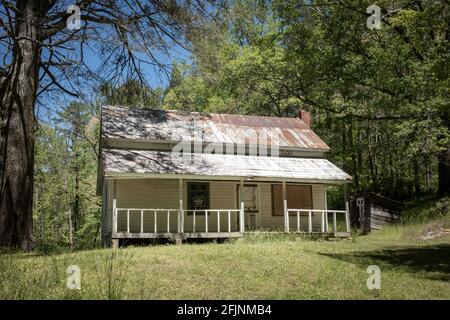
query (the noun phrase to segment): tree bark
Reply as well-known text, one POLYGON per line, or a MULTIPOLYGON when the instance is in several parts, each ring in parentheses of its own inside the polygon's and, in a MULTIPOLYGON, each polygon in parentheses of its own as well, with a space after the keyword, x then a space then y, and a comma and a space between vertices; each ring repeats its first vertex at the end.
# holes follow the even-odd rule
POLYGON ((38 20, 44 1, 23 0, 16 3, 17 10, 15 28, 16 44, 13 51, 12 62, 8 72, 2 82, 1 93, 0 134, 0 246, 19 247, 27 251, 31 250, 33 246, 32 229, 32 218, 33 190, 35 126, 34 108, 38 84, 40 53, 38 30, 38 20))
MULTIPOLYGON (((73 168, 75 177, 74 192, 74 197, 72 205, 73 209, 73 227, 76 234, 81 224, 80 221, 80 167, 79 162, 78 143, 77 138, 75 133, 72 136, 72 148, 74 160, 74 164, 73 168)), ((78 123, 78 118, 75 122, 73 130, 75 132, 79 132, 78 123)))
POLYGON ((359 174, 358 170, 357 163, 355 148, 353 134, 353 123, 351 118, 349 116, 348 121, 349 124, 348 129, 348 136, 349 146, 351 150, 351 157, 352 161, 353 175, 355 187, 358 191, 359 189, 359 174))
POLYGON ((421 194, 420 167, 419 163, 417 159, 416 158, 413 164, 414 174, 414 183, 415 195, 418 196, 421 194))
POLYGON ((378 182, 376 170, 376 160, 372 146, 371 135, 369 127, 367 127, 366 130, 368 145, 368 160, 369 170, 372 182, 372 187, 373 191, 378 192, 378 182))
POLYGON ((443 151, 439 154, 438 161, 438 195, 441 196, 450 195, 450 148, 447 148, 449 149, 443 151))
MULTIPOLYGON (((437 193, 439 197, 440 196, 450 195, 450 147, 447 142, 447 148, 440 152, 438 156, 438 189, 437 193)), ((446 127, 448 132, 450 132, 450 112, 444 112, 441 117, 442 120, 446 127)), ((442 136, 441 138, 443 139, 446 137, 442 136)))

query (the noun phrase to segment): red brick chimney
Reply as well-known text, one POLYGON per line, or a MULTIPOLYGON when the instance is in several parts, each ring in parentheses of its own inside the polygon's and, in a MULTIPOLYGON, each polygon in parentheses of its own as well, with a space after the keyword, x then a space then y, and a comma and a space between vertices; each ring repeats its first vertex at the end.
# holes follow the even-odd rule
POLYGON ((298 111, 298 115, 297 117, 303 121, 308 127, 311 127, 311 116, 310 112, 301 109, 298 111))

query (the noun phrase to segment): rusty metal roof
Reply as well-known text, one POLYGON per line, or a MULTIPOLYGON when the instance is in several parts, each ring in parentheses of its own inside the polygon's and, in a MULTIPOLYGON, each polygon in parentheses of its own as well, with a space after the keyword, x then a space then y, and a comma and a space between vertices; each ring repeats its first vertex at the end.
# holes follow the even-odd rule
POLYGON ((307 150, 328 151, 329 147, 301 120, 297 118, 288 118, 261 116, 252 116, 206 113, 150 109, 134 109, 111 106, 103 106, 102 111, 102 138, 120 138, 125 139, 174 142, 185 141, 196 141, 200 140, 204 143, 227 143, 240 145, 248 144, 249 138, 246 132, 258 137, 258 144, 275 145, 282 147, 295 148, 307 150))
POLYGON ((345 182, 350 181, 351 177, 326 159, 314 158, 261 157, 255 156, 210 154, 186 154, 182 156, 169 152, 162 152, 146 150, 124 150, 104 149, 102 156, 105 177, 125 175, 140 175, 144 174, 149 177, 153 175, 195 175, 225 178, 231 178, 236 177, 259 180, 269 180, 284 179, 325 183, 345 182))

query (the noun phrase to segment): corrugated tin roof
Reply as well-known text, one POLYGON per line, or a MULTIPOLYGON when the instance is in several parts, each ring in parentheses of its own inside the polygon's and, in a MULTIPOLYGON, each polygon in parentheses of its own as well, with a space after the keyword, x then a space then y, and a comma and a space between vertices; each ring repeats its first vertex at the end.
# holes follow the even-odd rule
POLYGON ((142 140, 154 140, 175 142, 184 141, 201 141, 205 143, 231 143, 240 145, 249 143, 249 137, 257 137, 259 145, 274 144, 280 147, 289 147, 328 151, 329 147, 301 120, 297 118, 287 118, 260 116, 249 116, 225 114, 220 114, 150 109, 134 109, 110 106, 103 106, 102 111, 102 138, 118 138, 142 140))
POLYGON ((184 154, 184 156, 178 156, 169 152, 162 152, 142 150, 125 150, 103 149, 103 165, 105 176, 117 174, 174 174, 233 177, 282 178, 312 181, 316 180, 339 181, 348 181, 352 178, 326 159, 310 158, 259 157, 255 156, 211 154, 184 154))

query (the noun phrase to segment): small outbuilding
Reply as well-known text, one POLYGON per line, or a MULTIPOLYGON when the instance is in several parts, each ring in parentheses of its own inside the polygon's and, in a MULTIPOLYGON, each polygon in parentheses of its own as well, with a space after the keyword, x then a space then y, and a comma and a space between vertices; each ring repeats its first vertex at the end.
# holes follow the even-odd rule
POLYGON ((401 222, 401 212, 403 207, 402 203, 374 193, 362 193, 358 194, 355 194, 350 197, 350 214, 352 227, 362 230, 365 234, 373 230, 381 230, 384 224, 389 224, 401 222))

